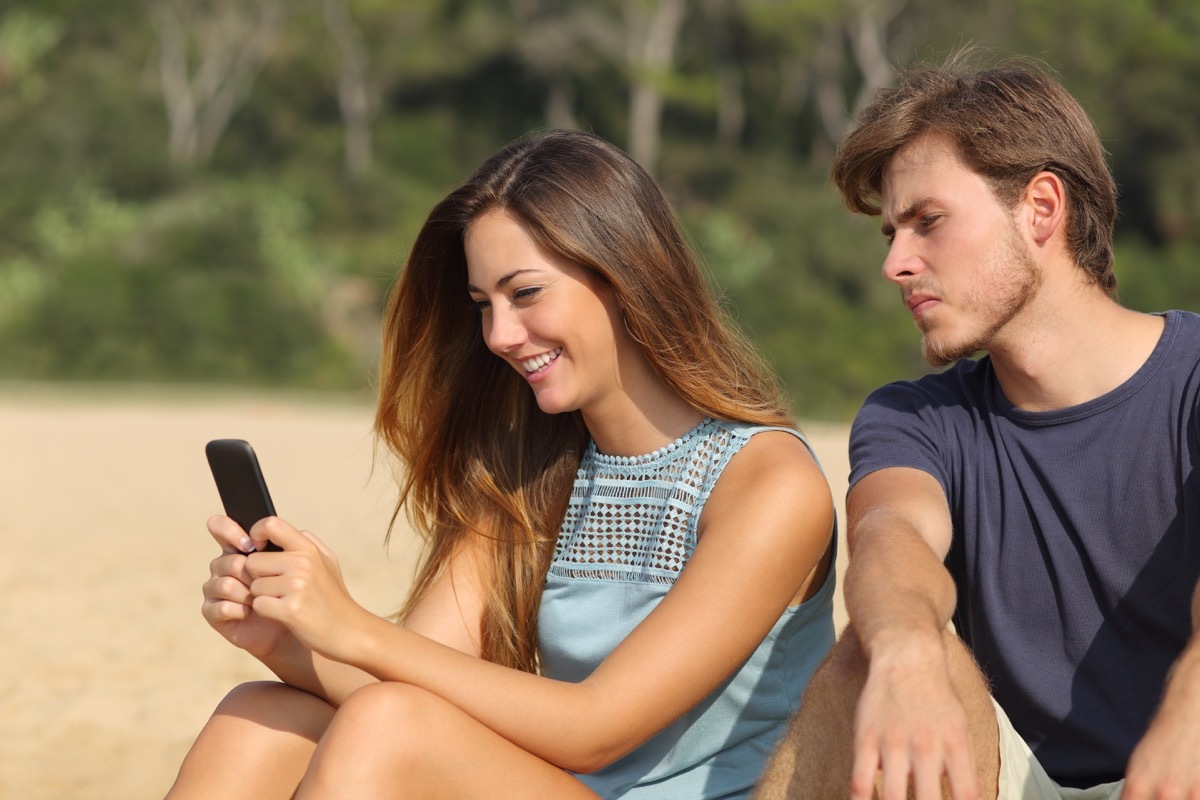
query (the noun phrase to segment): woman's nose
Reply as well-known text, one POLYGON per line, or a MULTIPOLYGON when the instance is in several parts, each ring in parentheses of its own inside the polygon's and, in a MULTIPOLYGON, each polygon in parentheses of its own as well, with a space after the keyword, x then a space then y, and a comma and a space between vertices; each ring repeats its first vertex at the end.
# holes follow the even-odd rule
POLYGON ((498 309, 494 306, 485 327, 485 340, 488 347, 491 351, 499 355, 505 355, 524 343, 526 337, 525 330, 523 326, 515 313, 507 309, 498 309))

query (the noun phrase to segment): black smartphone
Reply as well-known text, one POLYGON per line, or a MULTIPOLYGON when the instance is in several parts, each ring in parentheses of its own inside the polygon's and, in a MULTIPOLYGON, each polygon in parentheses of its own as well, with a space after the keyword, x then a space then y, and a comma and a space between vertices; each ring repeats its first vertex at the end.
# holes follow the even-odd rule
MULTIPOLYGON (((217 439, 206 443, 205 452, 226 514, 248 532, 254 523, 265 517, 275 515, 275 510, 255 452, 248 442, 240 439, 217 439)), ((283 549, 268 541, 265 551, 278 551, 283 549)))

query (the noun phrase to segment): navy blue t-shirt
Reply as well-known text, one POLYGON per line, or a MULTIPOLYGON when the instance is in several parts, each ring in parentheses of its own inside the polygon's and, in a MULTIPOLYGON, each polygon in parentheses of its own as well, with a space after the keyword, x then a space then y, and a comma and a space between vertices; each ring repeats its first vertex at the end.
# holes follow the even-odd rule
POLYGON ((960 361, 941 374, 890 384, 870 394, 851 431, 851 486, 868 473, 887 467, 913 467, 933 475, 945 490, 955 536, 946 563, 957 585, 956 627, 992 684, 993 694, 1051 777, 1064 786, 1085 786, 1122 778, 1129 755, 1157 709, 1168 670, 1191 635, 1190 604, 1200 571, 1200 315, 1171 310, 1157 348, 1134 376, 1110 393, 1075 407, 1046 412, 1020 411, 1004 397, 989 359, 960 361))

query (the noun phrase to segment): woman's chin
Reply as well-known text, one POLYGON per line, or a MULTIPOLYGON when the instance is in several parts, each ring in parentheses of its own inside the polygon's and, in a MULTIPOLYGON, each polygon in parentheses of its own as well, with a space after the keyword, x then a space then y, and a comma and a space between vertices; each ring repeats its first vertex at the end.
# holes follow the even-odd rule
POLYGON ((540 410, 547 414, 560 414, 576 410, 576 406, 557 395, 553 392, 535 392, 535 400, 540 410))

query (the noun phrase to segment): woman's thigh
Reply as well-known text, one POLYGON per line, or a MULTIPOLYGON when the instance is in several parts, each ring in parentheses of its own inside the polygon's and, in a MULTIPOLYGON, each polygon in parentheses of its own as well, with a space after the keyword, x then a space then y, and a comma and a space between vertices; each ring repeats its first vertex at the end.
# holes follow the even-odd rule
POLYGON ((334 717, 335 709, 317 697, 281 683, 257 682, 238 686, 223 699, 187 754, 167 800, 184 800, 188 798, 291 798, 321 737, 334 717))
POLYGON ((405 684, 383 683, 367 686, 354 693, 339 710, 318 747, 297 795, 298 800, 329 797, 350 798, 360 797, 383 798, 415 797, 504 799, 537 797, 594 800, 598 797, 570 773, 526 751, 435 694, 405 684))

